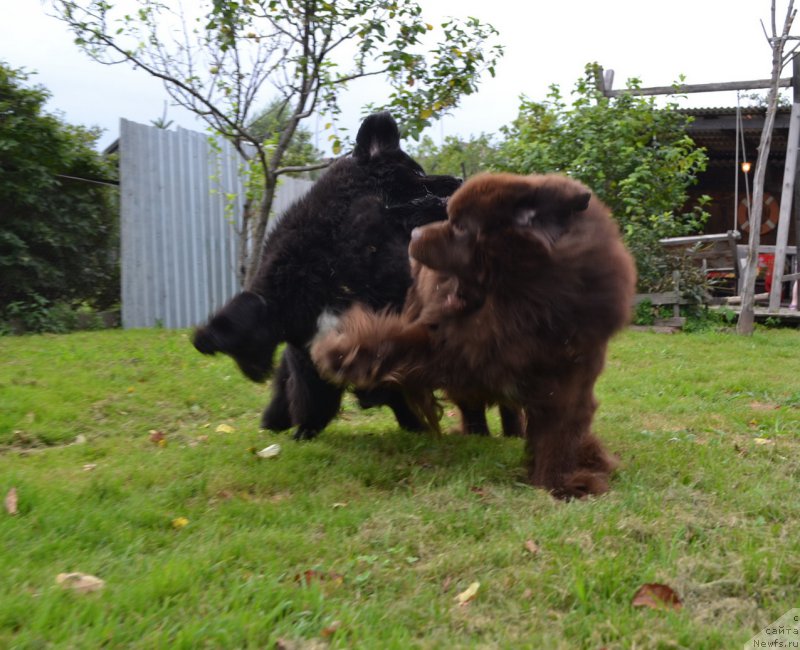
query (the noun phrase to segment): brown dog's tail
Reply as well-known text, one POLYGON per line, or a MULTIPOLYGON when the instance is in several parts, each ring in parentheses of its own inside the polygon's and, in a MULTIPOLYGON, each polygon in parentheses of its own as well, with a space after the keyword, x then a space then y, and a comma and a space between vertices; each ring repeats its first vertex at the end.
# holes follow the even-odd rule
POLYGON ((374 312, 361 305, 355 305, 341 316, 335 323, 331 323, 327 332, 321 332, 310 347, 311 356, 323 377, 338 384, 350 384, 362 390, 388 384, 399 386, 404 392, 412 408, 433 430, 437 431, 441 410, 435 397, 424 377, 429 355, 430 343, 428 327, 418 322, 408 322, 402 315, 386 311, 374 312))

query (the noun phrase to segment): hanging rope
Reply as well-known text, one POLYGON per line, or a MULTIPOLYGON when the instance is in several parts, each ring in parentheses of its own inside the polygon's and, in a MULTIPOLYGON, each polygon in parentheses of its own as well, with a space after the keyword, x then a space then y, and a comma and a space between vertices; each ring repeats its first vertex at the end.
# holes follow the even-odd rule
MULTIPOLYGON (((746 144, 743 131, 743 126, 738 94, 737 92, 737 124, 736 128, 737 134, 737 138, 740 138, 743 160, 747 162, 747 157, 746 144)), ((751 203, 749 185, 749 178, 747 173, 744 173, 745 187, 745 195, 747 214, 747 219, 749 224, 750 218, 751 203)), ((738 164, 736 172, 738 177, 738 164)), ((736 211, 734 214, 734 219, 736 219, 736 211)))

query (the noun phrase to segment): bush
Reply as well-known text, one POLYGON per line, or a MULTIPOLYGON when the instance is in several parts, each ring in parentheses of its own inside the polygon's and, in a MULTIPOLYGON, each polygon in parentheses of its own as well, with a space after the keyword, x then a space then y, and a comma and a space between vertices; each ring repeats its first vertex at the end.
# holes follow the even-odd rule
MULTIPOLYGON (((658 242, 662 238, 691 234, 700 231, 706 215, 702 203, 687 211, 682 211, 687 201, 687 190, 696 180, 697 174, 705 169, 707 158, 685 132, 690 118, 676 111, 672 102, 663 108, 656 106, 654 99, 625 94, 607 99, 597 89, 595 83, 598 67, 590 63, 584 77, 576 85, 572 105, 565 104, 558 86, 552 86, 547 101, 534 102, 522 97, 518 118, 503 130, 505 138, 499 147, 495 163, 497 168, 518 173, 564 172, 584 182, 610 207, 621 228, 625 241, 637 261, 640 292, 657 292, 671 289, 673 269, 684 270, 684 262, 665 252, 658 242)), ((636 88, 640 82, 631 79, 627 88, 636 88)))
POLYGON ((83 302, 94 308, 105 308, 119 301, 117 190, 98 181, 115 177, 116 172, 112 165, 93 149, 99 131, 66 124, 56 116, 45 113, 43 107, 49 95, 41 86, 26 86, 28 74, 0 64, 0 174, 0 320, 20 319, 28 321, 36 332, 60 309, 70 313, 83 302))

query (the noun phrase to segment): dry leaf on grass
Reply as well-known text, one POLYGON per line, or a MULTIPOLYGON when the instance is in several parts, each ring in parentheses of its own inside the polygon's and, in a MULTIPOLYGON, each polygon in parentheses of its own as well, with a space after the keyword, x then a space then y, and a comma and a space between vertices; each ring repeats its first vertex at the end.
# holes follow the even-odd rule
POLYGON ((5 510, 9 515, 14 516, 18 514, 18 502, 17 491, 15 487, 11 487, 5 498, 4 502, 5 510))
POLYGON ((649 583, 641 586, 637 591, 632 600, 632 607, 644 607, 652 609, 669 609, 680 610, 682 607, 682 603, 676 592, 670 587, 666 585, 657 583, 649 583))
POLYGON ((235 431, 234 427, 224 423, 221 424, 217 426, 215 431, 218 433, 232 433, 235 431))
POLYGON ((278 456, 281 452, 281 446, 278 444, 272 444, 259 451, 257 451, 255 455, 260 458, 274 458, 278 456))
POLYGON ((539 546, 535 541, 531 540, 527 540, 524 545, 525 549, 532 555, 535 556, 539 554, 540 550, 539 546))
POLYGON ((326 641, 318 639, 303 639, 299 640, 285 639, 277 639, 275 646, 275 650, 325 650, 329 647, 326 641))
POLYGON ((344 580, 344 576, 334 572, 328 572, 311 569, 295 575, 295 582, 306 585, 310 585, 314 582, 327 582, 332 583, 338 586, 342 584, 344 580))
POLYGON ((753 442, 757 445, 769 445, 773 444, 774 441, 770 439, 758 437, 753 439, 753 442))
POLYGON ((65 589, 68 589, 80 594, 90 593, 102 590, 105 585, 105 581, 94 576, 77 572, 71 573, 60 573, 56 578, 56 583, 60 585, 65 589))
POLYGON ((178 517, 173 519, 171 523, 173 528, 177 529, 181 529, 189 524, 189 520, 185 517, 178 517))
POLYGON ((321 634, 322 638, 329 638, 335 634, 339 630, 341 626, 341 621, 337 621, 339 620, 333 622, 328 626, 322 629, 321 634))
POLYGON ((749 404, 749 409, 757 411, 763 411, 776 410, 780 409, 780 405, 775 403, 754 401, 749 404))
POLYGON ((480 587, 480 583, 476 581, 470 584, 468 588, 464 591, 455 596, 455 600, 458 602, 459 606, 464 606, 471 602, 476 597, 480 587))
POLYGON ((471 492, 477 495, 482 498, 486 497, 487 493, 486 489, 480 486, 472 486, 469 488, 471 492))
POLYGON ((162 431, 158 430, 149 430, 149 441, 161 447, 165 447, 167 443, 166 436, 162 431))

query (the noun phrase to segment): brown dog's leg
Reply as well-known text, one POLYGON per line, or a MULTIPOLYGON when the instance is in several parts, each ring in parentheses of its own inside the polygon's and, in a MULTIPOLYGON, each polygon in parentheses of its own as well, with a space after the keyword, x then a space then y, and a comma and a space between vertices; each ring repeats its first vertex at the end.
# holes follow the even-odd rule
POLYGON ((529 413, 526 435, 526 452, 529 481, 534 485, 545 488, 558 498, 567 499, 584 497, 591 494, 601 494, 609 490, 609 475, 616 465, 616 460, 604 450, 599 440, 589 431, 596 404, 592 392, 593 383, 583 381, 580 386, 559 386, 560 395, 554 395, 529 413))

